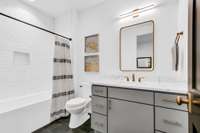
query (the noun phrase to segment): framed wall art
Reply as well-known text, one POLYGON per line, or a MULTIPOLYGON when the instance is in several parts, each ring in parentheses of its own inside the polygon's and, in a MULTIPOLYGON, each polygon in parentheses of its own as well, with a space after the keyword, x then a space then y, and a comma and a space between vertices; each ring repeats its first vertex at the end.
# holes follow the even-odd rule
POLYGON ((90 56, 85 56, 85 72, 99 72, 99 55, 88 55, 90 56))
POLYGON ((86 36, 85 39, 85 63, 84 65, 85 69, 84 67, 85 72, 99 72, 99 34, 93 34, 95 35, 86 36))
POLYGON ((95 53, 99 52, 99 35, 97 34, 93 35, 87 36, 85 38, 85 53, 95 53))

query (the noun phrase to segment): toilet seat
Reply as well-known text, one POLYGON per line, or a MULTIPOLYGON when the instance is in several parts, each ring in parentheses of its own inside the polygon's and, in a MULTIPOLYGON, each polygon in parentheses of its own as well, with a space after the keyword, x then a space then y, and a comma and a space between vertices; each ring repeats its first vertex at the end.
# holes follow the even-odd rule
POLYGON ((86 99, 84 98, 79 97, 72 99, 67 102, 66 105, 67 108, 75 108, 80 107, 84 105, 85 105, 86 101, 86 99))

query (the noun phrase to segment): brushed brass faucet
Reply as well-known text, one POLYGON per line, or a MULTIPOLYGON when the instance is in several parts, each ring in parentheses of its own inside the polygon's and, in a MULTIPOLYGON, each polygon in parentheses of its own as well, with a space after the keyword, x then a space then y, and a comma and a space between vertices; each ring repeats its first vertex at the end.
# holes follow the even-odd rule
POLYGON ((139 83, 145 78, 143 77, 139 77, 138 80, 139 83))
POLYGON ((125 76, 125 78, 127 82, 130 81, 130 80, 129 76, 125 76))
POLYGON ((135 82, 135 74, 133 72, 132 77, 132 82, 135 82))
POLYGON ((133 73, 131 77, 127 76, 124 76, 124 77, 128 83, 130 81, 135 82, 135 74, 133 73))

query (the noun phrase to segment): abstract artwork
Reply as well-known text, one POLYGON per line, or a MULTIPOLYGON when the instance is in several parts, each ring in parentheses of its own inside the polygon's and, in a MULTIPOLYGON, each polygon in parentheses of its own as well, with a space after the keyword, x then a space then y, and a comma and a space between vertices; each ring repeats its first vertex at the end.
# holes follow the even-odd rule
POLYGON ((97 55, 92 55, 88 56, 85 56, 85 72, 99 72, 99 56, 97 55))
POLYGON ((99 52, 99 36, 100 35, 97 34, 93 35, 85 37, 85 53, 95 53, 99 52))

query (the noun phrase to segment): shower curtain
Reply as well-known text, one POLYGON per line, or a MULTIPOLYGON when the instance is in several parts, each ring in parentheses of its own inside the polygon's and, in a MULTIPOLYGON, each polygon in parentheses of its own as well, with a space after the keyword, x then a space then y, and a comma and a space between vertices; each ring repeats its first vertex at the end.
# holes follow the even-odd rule
POLYGON ((66 102, 66 101, 70 100, 74 95, 73 83, 72 66, 72 62, 70 56, 70 48, 69 41, 65 39, 60 37, 56 37, 55 45, 54 60, 53 58, 54 63, 53 78, 53 86, 52 97, 51 116, 51 121, 53 121, 62 117, 64 117, 68 115, 70 113, 66 112, 65 106, 66 102))

